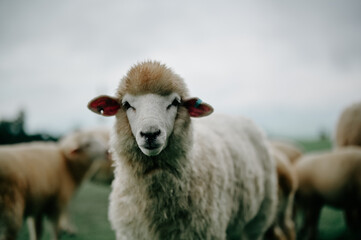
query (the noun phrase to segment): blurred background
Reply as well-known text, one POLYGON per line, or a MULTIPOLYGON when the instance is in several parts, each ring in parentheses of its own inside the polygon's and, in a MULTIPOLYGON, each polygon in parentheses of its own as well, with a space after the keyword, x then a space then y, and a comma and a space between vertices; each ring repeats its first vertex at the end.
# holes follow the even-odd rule
MULTIPOLYGON (((114 95, 120 79, 133 64, 145 60, 157 60, 163 62, 184 78, 193 96, 199 97, 212 105, 217 113, 247 116, 252 119, 271 136, 298 140, 306 151, 330 148, 336 122, 342 110, 352 103, 361 100, 361 0, 254 1, 250 0, 167 1, 155 0, 88 1, 0 0, 0 143, 37 140, 55 140, 72 130, 102 125, 111 126, 114 119, 94 115, 86 107, 89 100, 100 94, 114 95), (319 139, 327 141, 302 141, 306 139, 319 139)), ((111 188, 87 184, 80 191, 70 209, 80 232, 77 239, 115 239, 107 220, 107 197, 111 188)), ((330 231, 343 232, 344 226, 341 213, 327 209, 328 214, 321 223, 324 239, 332 239, 330 231), (335 228, 331 221, 337 221, 335 228)), ((25 229, 19 239, 26 239, 27 234, 25 229)))
POLYGON ((25 131, 29 134, 46 133, 56 136, 77 128, 102 124, 111 125, 113 120, 96 116, 86 109, 87 102, 98 94, 113 95, 120 79, 133 64, 148 59, 162 61, 184 78, 192 94, 212 104, 218 113, 239 114, 252 118, 271 135, 298 138, 316 137, 322 134, 331 134, 342 107, 361 99, 361 2, 357 0, 337 1, 221 1, 133 1, 129 0, 115 1, 33 1, 0 1, 0 120, 13 121, 23 114, 25 131))

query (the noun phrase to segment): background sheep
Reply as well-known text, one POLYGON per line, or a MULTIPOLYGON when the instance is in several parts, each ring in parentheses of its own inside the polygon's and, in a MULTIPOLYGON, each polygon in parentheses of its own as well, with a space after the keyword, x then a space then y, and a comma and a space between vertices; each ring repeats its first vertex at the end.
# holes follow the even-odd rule
MULTIPOLYGON (((106 155, 101 154, 101 157, 95 161, 93 160, 83 179, 88 179, 93 182, 105 184, 110 184, 114 177, 113 173, 114 169, 111 158, 109 152, 109 146, 110 130, 106 127, 98 127, 94 128, 85 130, 92 137, 94 137, 103 143, 103 146, 106 147, 107 151, 106 155)), ((68 212, 63 212, 60 218, 59 226, 61 235, 62 234, 70 235, 74 236, 77 232, 76 227, 71 223, 68 212)), ((28 221, 28 225, 33 223, 28 221)), ((32 218, 27 219, 32 221, 32 218)), ((28 228, 31 229, 31 227, 28 228)))
POLYGON ((300 152, 298 148, 289 143, 276 141, 278 142, 270 141, 270 150, 273 157, 276 161, 277 168, 278 184, 278 203, 276 219, 274 223, 268 233, 268 239, 288 240, 292 240, 296 239, 296 235, 295 226, 293 219, 293 215, 294 199, 298 184, 297 176, 294 167, 291 162, 294 161, 300 152))
POLYGON ((335 141, 335 145, 339 147, 341 146, 356 145, 361 146, 361 102, 359 102, 351 105, 346 108, 341 114, 336 127, 335 141))
POLYGON ((278 150, 282 153, 285 154, 290 163, 294 164, 297 160, 302 154, 303 151, 302 148, 295 143, 289 141, 271 140, 270 142, 273 148, 278 150))
POLYGON ((357 147, 345 147, 333 150, 332 152, 322 153, 306 154, 297 161, 296 165, 296 169, 299 181, 299 187, 296 196, 297 207, 302 207, 304 215, 303 226, 301 226, 300 237, 307 239, 315 239, 317 234, 317 228, 319 215, 322 207, 326 204, 344 210, 348 226, 354 232, 359 240, 361 236, 360 228, 361 216, 361 148, 357 147))
POLYGON ((59 231, 59 223, 60 217, 65 211, 68 203, 76 188, 79 186, 92 163, 97 158, 105 159, 107 147, 99 136, 93 132, 77 132, 69 135, 62 139, 59 143, 41 142, 3 146, 0 146, 0 240, 7 240, 16 239, 16 236, 22 224, 23 218, 32 217, 35 219, 35 231, 29 230, 35 234, 34 238, 40 238, 42 231, 42 220, 45 215, 51 221, 54 233, 54 239, 56 239, 59 231))
MULTIPOLYGON (((92 166, 87 175, 88 175, 89 180, 95 183, 105 184, 106 185, 110 185, 114 178, 114 171, 115 167, 113 166, 113 162, 110 155, 108 155, 108 159, 105 161, 96 161, 92 166)), ((109 149, 110 133, 110 129, 108 128, 99 128, 94 130, 94 131, 98 131, 99 135, 103 137, 105 143, 106 143, 109 149)))
POLYGON ((260 239, 273 220, 276 206, 276 175, 274 162, 267 149, 264 136, 248 119, 217 116, 191 121, 189 117, 201 117, 209 115, 213 110, 211 106, 195 98, 189 98, 187 89, 183 80, 171 70, 157 62, 143 62, 133 67, 122 80, 119 86, 116 97, 101 96, 92 100, 88 106, 92 111, 107 116, 116 115, 114 134, 111 140, 113 155, 116 161, 115 177, 110 198, 109 217, 118 239, 225 239, 228 232, 233 228, 241 232, 243 239, 260 239))
POLYGON ((108 161, 98 161, 98 163, 94 165, 94 167, 89 174, 89 180, 95 183, 105 184, 106 185, 110 185, 112 182, 114 178, 114 172, 115 168, 113 164, 112 160, 109 159, 108 161))

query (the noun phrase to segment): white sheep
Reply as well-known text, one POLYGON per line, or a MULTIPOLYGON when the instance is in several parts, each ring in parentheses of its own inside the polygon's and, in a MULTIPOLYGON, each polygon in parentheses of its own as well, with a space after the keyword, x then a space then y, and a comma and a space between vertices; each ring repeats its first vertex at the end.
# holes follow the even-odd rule
POLYGON ((339 147, 343 146, 354 145, 361 146, 361 102, 358 102, 351 105, 344 109, 339 118, 336 128, 335 141, 335 145, 339 147))
POLYGON ((297 207, 301 208, 304 215, 303 225, 300 230, 300 236, 306 239, 315 239, 317 234, 317 229, 319 216, 321 209, 324 205, 328 205, 334 207, 344 210, 348 226, 354 231, 357 237, 354 239, 361 239, 360 223, 361 221, 361 148, 356 146, 335 149, 331 152, 306 154, 298 160, 295 166, 299 181, 299 187, 296 196, 297 207))
POLYGON ((169 68, 157 62, 147 61, 133 66, 122 80, 118 88, 116 97, 102 96, 93 99, 88 106, 92 111, 107 116, 116 116, 114 132, 111 138, 111 146, 116 163, 115 178, 112 185, 112 192, 110 197, 109 218, 118 240, 123 239, 226 239, 227 234, 235 230, 241 234, 243 239, 261 239, 274 220, 277 202, 277 184, 275 164, 268 150, 265 137, 252 122, 240 117, 215 116, 192 121, 189 117, 203 117, 212 113, 212 107, 196 98, 189 98, 187 88, 183 80, 169 68))
POLYGON ((66 214, 67 205, 74 192, 81 183, 94 160, 98 158, 105 159, 107 152, 107 146, 104 142, 98 135, 91 131, 80 131, 71 134, 62 139, 59 143, 47 142, 39 142, 0 146, 0 240, 15 240, 24 218, 31 217, 36 221, 29 221, 31 227, 29 230, 32 239, 39 239, 42 232, 42 223, 43 217, 47 217, 52 224, 53 238, 57 239, 59 231, 60 218, 66 214))

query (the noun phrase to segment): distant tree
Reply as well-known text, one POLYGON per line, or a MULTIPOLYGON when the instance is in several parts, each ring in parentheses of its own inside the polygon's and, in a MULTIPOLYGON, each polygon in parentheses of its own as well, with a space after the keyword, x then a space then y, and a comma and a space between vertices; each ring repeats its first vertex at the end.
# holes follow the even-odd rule
POLYGON ((325 141, 323 140, 328 140, 330 139, 330 135, 328 131, 325 129, 321 129, 318 134, 319 141, 320 140, 325 141))
POLYGON ((20 110, 17 116, 14 120, 1 120, 0 123, 0 144, 10 144, 23 142, 38 141, 55 141, 59 138, 48 135, 50 134, 42 133, 41 133, 30 135, 27 134, 24 127, 25 123, 26 115, 24 110, 20 110))

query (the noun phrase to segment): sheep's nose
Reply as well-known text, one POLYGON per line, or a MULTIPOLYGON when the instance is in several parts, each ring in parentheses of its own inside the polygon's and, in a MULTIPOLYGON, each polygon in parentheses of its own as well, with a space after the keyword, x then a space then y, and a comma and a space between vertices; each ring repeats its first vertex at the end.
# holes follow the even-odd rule
POLYGON ((146 138, 144 139, 148 142, 153 142, 161 133, 161 131, 159 130, 155 131, 149 132, 143 132, 141 131, 140 133, 141 137, 146 138))

